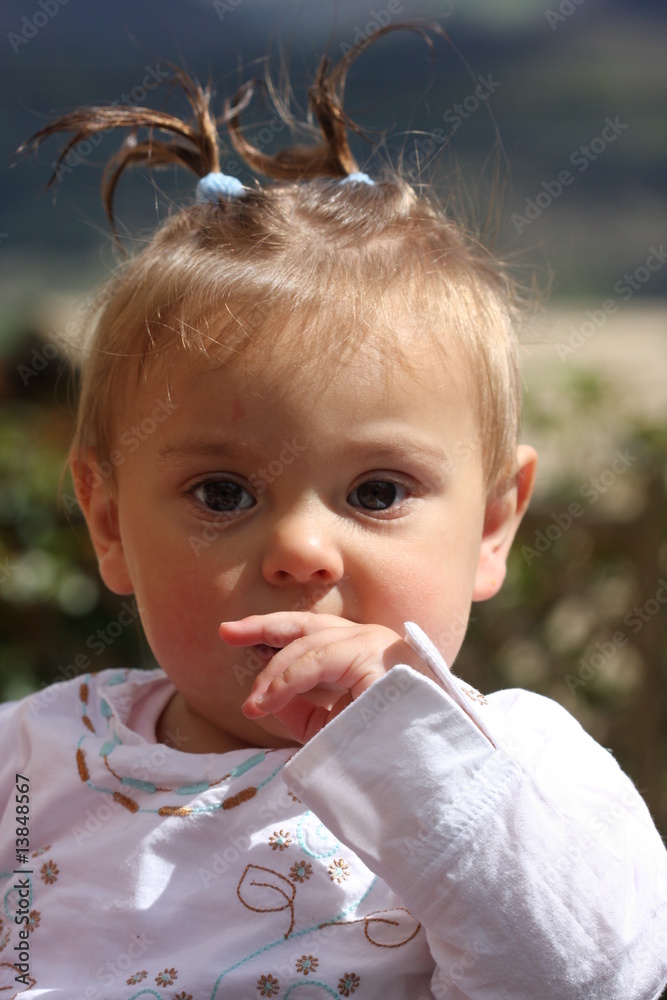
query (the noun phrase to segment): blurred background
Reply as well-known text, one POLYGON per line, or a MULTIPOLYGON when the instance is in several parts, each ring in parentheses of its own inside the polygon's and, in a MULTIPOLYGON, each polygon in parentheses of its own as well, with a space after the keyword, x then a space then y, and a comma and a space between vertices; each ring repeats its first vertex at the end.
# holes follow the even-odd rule
MULTIPOLYGON (((71 380, 62 343, 71 333, 87 296, 116 263, 98 193, 103 165, 121 140, 115 133, 73 149, 49 194, 43 193, 60 146, 50 140, 30 160, 14 155, 19 144, 54 117, 85 103, 164 104, 166 91, 155 87, 174 62, 216 85, 218 106, 251 76, 263 76, 266 58, 277 74, 281 52, 288 56, 296 112, 303 111, 307 87, 325 48, 334 60, 380 26, 406 18, 435 17, 452 38, 453 47, 436 38, 432 57, 421 39, 403 32, 380 39, 349 74, 346 107, 356 121, 374 131, 375 145, 355 140, 354 149, 364 168, 377 175, 388 158, 447 197, 452 179, 463 193, 462 201, 482 218, 498 164, 506 186, 497 219, 497 250, 550 295, 523 334, 526 439, 542 454, 537 494, 512 556, 507 586, 489 605, 476 605, 456 671, 486 691, 518 684, 561 701, 603 745, 610 748, 640 787, 661 830, 667 832, 667 268, 665 242, 667 156, 666 101, 667 8, 656 1, 541 0, 196 0, 2 0, 0 19, 0 699, 13 699, 75 674, 86 659, 96 668, 152 664, 150 653, 122 600, 104 591, 63 466, 71 429, 71 380)), ((195 178, 159 173, 154 180, 139 172, 121 182, 116 209, 130 241, 138 242, 178 203, 191 198, 195 178)), ((270 107, 259 102, 247 115, 249 137, 269 151, 285 143, 270 107)), ((230 150, 225 151, 223 169, 248 179, 230 150)))

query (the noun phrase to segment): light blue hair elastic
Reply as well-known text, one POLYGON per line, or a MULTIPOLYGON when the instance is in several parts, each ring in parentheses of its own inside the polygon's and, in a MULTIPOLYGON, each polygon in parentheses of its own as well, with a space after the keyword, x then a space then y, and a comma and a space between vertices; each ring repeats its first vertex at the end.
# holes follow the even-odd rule
MULTIPOLYGON (((240 197, 245 193, 246 189, 239 179, 233 176, 214 171, 200 179, 196 187, 196 203, 218 202, 220 200, 234 200, 240 197)), ((366 174, 362 172, 354 172, 343 178, 338 182, 342 185, 352 183, 360 183, 373 186, 375 182, 366 174)))
POLYGON ((197 203, 216 202, 220 200, 233 200, 243 195, 246 189, 239 179, 233 176, 214 171, 200 179, 197 185, 195 198, 197 203))
POLYGON ((366 174, 362 172, 354 172, 340 180, 340 184, 357 183, 362 183, 370 186, 374 186, 375 182, 366 174))

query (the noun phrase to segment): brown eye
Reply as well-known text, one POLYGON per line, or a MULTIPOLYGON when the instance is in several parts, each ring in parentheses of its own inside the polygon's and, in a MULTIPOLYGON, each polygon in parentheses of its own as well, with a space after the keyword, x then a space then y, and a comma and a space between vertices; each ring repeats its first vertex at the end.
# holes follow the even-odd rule
POLYGON ((210 511, 217 513, 233 513, 253 507, 256 501, 247 490, 234 481, 220 480, 211 480, 199 484, 193 489, 192 494, 199 503, 210 511))
POLYGON ((407 492, 406 488, 390 481, 378 480, 369 480, 357 487, 349 494, 347 499, 350 504, 368 510, 386 510, 393 506, 396 502, 404 499, 407 492))

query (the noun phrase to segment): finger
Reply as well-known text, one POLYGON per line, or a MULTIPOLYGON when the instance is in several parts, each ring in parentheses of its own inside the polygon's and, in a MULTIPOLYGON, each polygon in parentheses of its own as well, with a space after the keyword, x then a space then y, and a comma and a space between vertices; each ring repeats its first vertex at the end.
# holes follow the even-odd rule
POLYGON ((293 659, 290 655, 287 667, 280 662, 285 653, 278 653, 256 680, 250 695, 243 706, 246 715, 259 709, 263 713, 277 713, 295 696, 304 694, 322 683, 335 684, 349 691, 352 698, 356 698, 387 670, 383 662, 383 650, 365 648, 360 652, 358 636, 354 635, 341 639, 336 638, 299 652, 293 659))
MULTIPOLYGON (((340 641, 342 633, 340 628, 329 628, 296 638, 286 646, 276 652, 271 658, 256 679, 253 686, 253 695, 263 694, 273 680, 290 667, 297 659, 331 643, 340 641)), ((356 635, 358 630, 356 628, 352 634, 356 635)), ((353 626, 348 626, 349 630, 353 626)))
POLYGON ((315 705, 306 698, 296 697, 283 709, 274 715, 280 721, 292 737, 301 744, 305 744, 353 701, 350 693, 346 693, 329 709, 322 706, 315 705))
POLYGON ((320 614, 309 612, 276 612, 264 615, 252 615, 240 620, 221 623, 219 630, 220 637, 228 644, 238 646, 261 644, 282 648, 298 638, 318 632, 325 628, 349 626, 351 622, 337 616, 320 614))

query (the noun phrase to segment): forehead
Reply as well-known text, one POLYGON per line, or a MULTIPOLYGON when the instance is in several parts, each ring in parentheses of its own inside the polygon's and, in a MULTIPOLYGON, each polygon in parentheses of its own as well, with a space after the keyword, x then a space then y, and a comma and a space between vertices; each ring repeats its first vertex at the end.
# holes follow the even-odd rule
POLYGON ((478 418, 471 394, 469 372, 458 352, 444 352, 428 337, 418 337, 405 330, 399 345, 393 334, 374 337, 347 349, 308 352, 289 342, 276 343, 271 350, 247 349, 235 356, 226 351, 195 355, 181 348, 163 354, 148 368, 145 381, 132 406, 137 419, 154 408, 156 399, 167 398, 173 415, 163 429, 166 437, 177 432, 203 439, 222 432, 250 440, 260 435, 267 443, 274 437, 276 444, 287 435, 311 436, 314 444, 319 440, 351 441, 365 434, 389 440, 393 434, 407 439, 418 432, 443 449, 480 453, 478 418))

